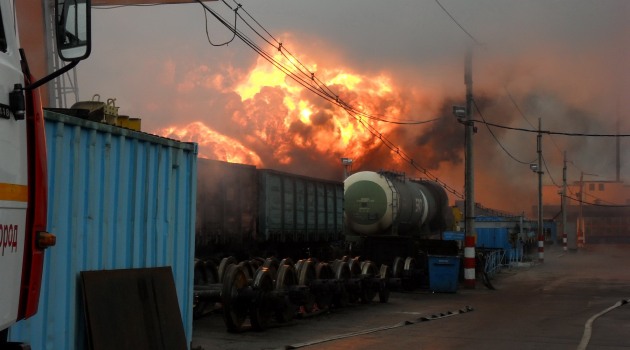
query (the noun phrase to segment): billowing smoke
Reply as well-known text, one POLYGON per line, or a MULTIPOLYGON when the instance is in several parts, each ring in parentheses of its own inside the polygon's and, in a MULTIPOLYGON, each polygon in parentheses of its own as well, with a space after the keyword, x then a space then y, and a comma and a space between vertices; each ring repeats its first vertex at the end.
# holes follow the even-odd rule
MULTIPOLYGON (((452 113, 452 105, 464 105, 462 94, 438 92, 407 87, 399 83, 394 75, 361 73, 348 66, 337 65, 334 70, 317 70, 318 76, 344 101, 371 116, 392 121, 410 120, 431 121, 423 124, 400 125, 359 116, 348 112, 297 84, 260 58, 249 72, 236 73, 228 66, 212 71, 194 71, 195 85, 190 91, 205 88, 208 95, 219 94, 228 102, 224 107, 197 111, 166 128, 156 130, 160 135, 200 143, 200 156, 329 179, 341 179, 343 171, 340 157, 353 158, 352 171, 385 169, 404 172, 411 177, 427 177, 423 170, 445 182, 460 194, 464 194, 464 126, 452 113)), ((589 106, 580 104, 573 94, 561 94, 557 88, 516 79, 520 68, 509 65, 504 74, 522 85, 511 91, 497 79, 476 87, 473 114, 477 131, 474 137, 476 200, 486 206, 516 212, 524 211, 529 214, 536 197, 536 176, 528 167, 537 160, 536 143, 538 116, 545 118, 541 130, 609 133, 614 125, 599 116, 589 106), (508 128, 487 127, 482 121, 502 125, 508 128)), ((562 151, 609 165, 613 158, 614 147, 609 143, 585 138, 544 135, 546 184, 561 184, 562 151)), ((199 102, 208 103, 201 94, 199 102)))
MULTIPOLYGON (((144 9, 138 9, 113 29, 110 18, 102 25, 120 32, 113 42, 115 47, 131 33, 145 41, 141 69, 127 69, 110 93, 103 90, 102 75, 117 76, 126 63, 138 61, 139 53, 114 47, 104 52, 106 59, 89 61, 102 76, 84 75, 85 79, 96 84, 102 97, 116 97, 123 113, 142 118, 144 130, 177 139, 199 143, 200 156, 330 179, 342 179, 341 157, 353 158, 352 171, 388 169, 404 172, 411 177, 425 177, 424 168, 460 193, 464 193, 464 127, 452 113, 452 105, 465 106, 463 34, 440 9, 431 4, 385 3, 365 4, 356 0, 328 7, 320 2, 307 2, 309 17, 285 15, 277 25, 285 25, 282 42, 345 102, 370 115, 392 120, 436 121, 414 125, 399 125, 362 117, 361 121, 286 77, 283 73, 238 43, 222 48, 209 47, 196 22, 191 21, 186 33, 202 34, 203 45, 193 45, 182 36, 166 36, 154 45, 147 39, 155 35, 148 28, 136 33, 144 9), (341 16, 340 6, 348 11, 329 26, 321 26, 320 14, 333 8, 341 16), (372 18, 374 13, 395 15, 396 22, 372 18), (349 26, 358 19, 370 19, 368 25, 349 26), (416 167, 398 155, 405 153, 416 167), (388 139, 394 147, 390 148, 380 139, 388 139)), ((578 134, 627 132, 629 126, 623 122, 630 112, 623 99, 630 93, 630 80, 627 13, 628 5, 624 0, 603 3, 531 2, 498 3, 481 1, 452 5, 453 13, 484 45, 475 46, 473 63, 474 99, 473 118, 512 129, 489 127, 477 121, 474 138, 476 201, 488 207, 530 214, 536 199, 537 177, 528 166, 537 159, 535 131, 541 118, 542 130, 578 134)), ((577 180, 581 171, 599 174, 599 180, 615 180, 616 139, 543 134, 544 185, 561 185, 563 152, 568 154, 568 182, 577 180)), ((270 13, 295 11, 295 7, 259 4, 263 22, 270 13)), ((627 179, 630 157, 622 153, 621 180, 627 179)), ((165 19, 159 25, 169 24, 174 12, 164 10, 165 19)), ((622 139, 621 150, 628 144, 622 139)))

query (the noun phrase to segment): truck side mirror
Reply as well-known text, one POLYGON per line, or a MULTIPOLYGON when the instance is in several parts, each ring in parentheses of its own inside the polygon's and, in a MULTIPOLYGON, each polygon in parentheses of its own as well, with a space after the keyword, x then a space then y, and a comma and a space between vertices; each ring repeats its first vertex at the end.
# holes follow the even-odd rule
POLYGON ((91 21, 90 0, 55 0, 56 38, 58 53, 61 59, 65 61, 76 61, 84 59, 89 56, 91 49, 91 21))

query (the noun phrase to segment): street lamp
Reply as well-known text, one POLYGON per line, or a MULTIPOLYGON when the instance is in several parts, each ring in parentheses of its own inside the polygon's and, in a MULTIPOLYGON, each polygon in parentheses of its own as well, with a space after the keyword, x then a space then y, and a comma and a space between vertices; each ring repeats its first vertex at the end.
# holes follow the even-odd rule
POLYGON ((351 171, 351 166, 353 162, 354 161, 350 158, 347 158, 343 157, 342 159, 341 157, 341 162, 344 167, 344 172, 343 177, 344 181, 348 176, 349 168, 351 171))

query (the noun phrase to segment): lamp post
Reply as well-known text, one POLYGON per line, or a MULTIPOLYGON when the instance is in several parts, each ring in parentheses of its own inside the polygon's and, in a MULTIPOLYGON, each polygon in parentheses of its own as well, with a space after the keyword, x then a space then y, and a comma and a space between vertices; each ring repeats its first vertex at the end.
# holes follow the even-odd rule
POLYGON ((344 180, 348 177, 349 169, 351 169, 351 164, 352 166, 353 161, 351 158, 347 158, 343 157, 345 158, 341 158, 341 162, 344 168, 343 178, 344 180))
POLYGON ((537 147, 538 160, 536 164, 530 164, 530 169, 538 174, 538 209, 537 207, 538 219, 537 231, 538 237, 538 253, 539 261, 542 262, 544 261, 544 244, 545 236, 543 230, 543 223, 542 200, 542 174, 545 174, 542 170, 542 135, 540 131, 541 129, 541 120, 539 117, 538 124, 537 147))

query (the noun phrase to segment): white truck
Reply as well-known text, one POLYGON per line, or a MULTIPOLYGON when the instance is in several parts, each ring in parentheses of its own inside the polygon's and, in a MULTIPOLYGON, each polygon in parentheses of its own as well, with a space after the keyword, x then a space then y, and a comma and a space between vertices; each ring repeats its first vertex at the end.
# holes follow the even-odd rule
POLYGON ((7 342, 8 328, 16 322, 34 315, 37 311, 41 285, 45 249, 55 244, 55 235, 46 232, 47 208, 47 167, 44 122, 39 87, 71 69, 90 54, 90 0, 55 0, 56 48, 61 59, 68 62, 64 67, 38 80, 34 79, 29 71, 27 60, 28 53, 20 49, 15 0, 0 0, 0 349, 10 348, 29 349, 27 344, 12 344, 7 342))

